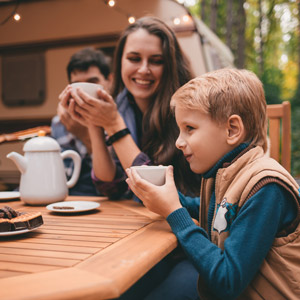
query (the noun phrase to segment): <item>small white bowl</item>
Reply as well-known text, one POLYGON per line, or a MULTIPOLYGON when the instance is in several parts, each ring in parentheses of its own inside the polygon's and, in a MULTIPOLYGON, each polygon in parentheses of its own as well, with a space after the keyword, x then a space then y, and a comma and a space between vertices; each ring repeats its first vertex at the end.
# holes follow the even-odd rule
POLYGON ((103 87, 101 85, 93 83, 85 82, 74 82, 76 83, 72 83, 71 85, 75 93, 77 92, 77 88, 81 88, 81 89, 92 97, 97 98, 99 98, 97 94, 97 90, 99 89, 103 89, 103 87))
POLYGON ((131 168, 136 170, 140 177, 155 185, 156 185, 160 186, 165 184, 165 177, 167 166, 149 166, 143 165, 145 166, 132 166, 131 168))

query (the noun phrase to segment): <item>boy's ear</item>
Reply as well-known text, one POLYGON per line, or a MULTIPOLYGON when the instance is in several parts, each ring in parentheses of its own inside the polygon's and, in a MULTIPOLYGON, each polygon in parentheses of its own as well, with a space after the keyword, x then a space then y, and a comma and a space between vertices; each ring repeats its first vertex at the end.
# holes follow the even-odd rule
POLYGON ((237 145, 244 141, 245 135, 245 130, 243 122, 240 116, 238 115, 232 115, 228 118, 227 123, 227 143, 230 145, 237 145))

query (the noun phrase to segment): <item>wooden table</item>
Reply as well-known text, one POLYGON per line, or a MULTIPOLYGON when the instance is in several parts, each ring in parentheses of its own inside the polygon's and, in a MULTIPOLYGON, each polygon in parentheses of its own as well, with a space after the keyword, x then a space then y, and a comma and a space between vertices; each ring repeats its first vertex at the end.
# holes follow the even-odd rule
POLYGON ((0 236, 0 299, 31 299, 52 299, 109 299, 118 297, 177 246, 177 240, 167 223, 141 205, 131 200, 109 201, 102 197, 68 197, 67 200, 96 201, 101 203, 100 207, 94 211, 74 214, 55 214, 44 207, 26 206, 20 201, 1 202, 0 207, 7 205, 19 211, 41 211, 45 224, 33 231, 24 234, 8 237, 0 236))

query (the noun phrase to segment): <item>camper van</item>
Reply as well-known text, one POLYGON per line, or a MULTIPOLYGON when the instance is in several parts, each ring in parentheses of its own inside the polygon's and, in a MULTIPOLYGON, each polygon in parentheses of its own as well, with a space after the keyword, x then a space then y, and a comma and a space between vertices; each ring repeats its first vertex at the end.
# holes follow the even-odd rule
MULTIPOLYGON (((112 56, 119 35, 129 22, 146 15, 154 15, 166 22, 175 32, 182 48, 190 62, 195 76, 202 74, 208 71, 233 65, 233 57, 231 52, 207 26, 199 19, 192 17, 187 8, 176 1, 170 0, 119 0, 114 1, 100 0, 58 0, 54 1, 32 0, 0 0, 0 134, 9 133, 43 125, 50 125, 51 119, 56 113, 59 92, 67 85, 66 66, 71 55, 75 52, 84 47, 92 46, 103 50, 106 54, 112 56), (19 18, 13 19, 14 14, 18 14, 19 18)), ((18 183, 20 174, 13 163, 5 157, 12 150, 21 153, 25 140, 9 141, 2 139, 0 143, 0 187, 18 183)))

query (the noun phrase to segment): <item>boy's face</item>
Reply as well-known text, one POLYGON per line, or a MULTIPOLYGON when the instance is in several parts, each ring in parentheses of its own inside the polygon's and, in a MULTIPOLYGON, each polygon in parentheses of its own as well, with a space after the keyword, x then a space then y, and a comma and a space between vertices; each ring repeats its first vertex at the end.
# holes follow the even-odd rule
POLYGON ((175 106, 175 115, 177 124, 180 130, 179 136, 176 142, 176 147, 181 150, 189 163, 192 171, 199 174, 203 174, 209 170, 227 153, 233 149, 227 142, 227 131, 226 124, 222 125, 218 125, 216 122, 212 121, 209 115, 197 110, 185 109, 175 106))

